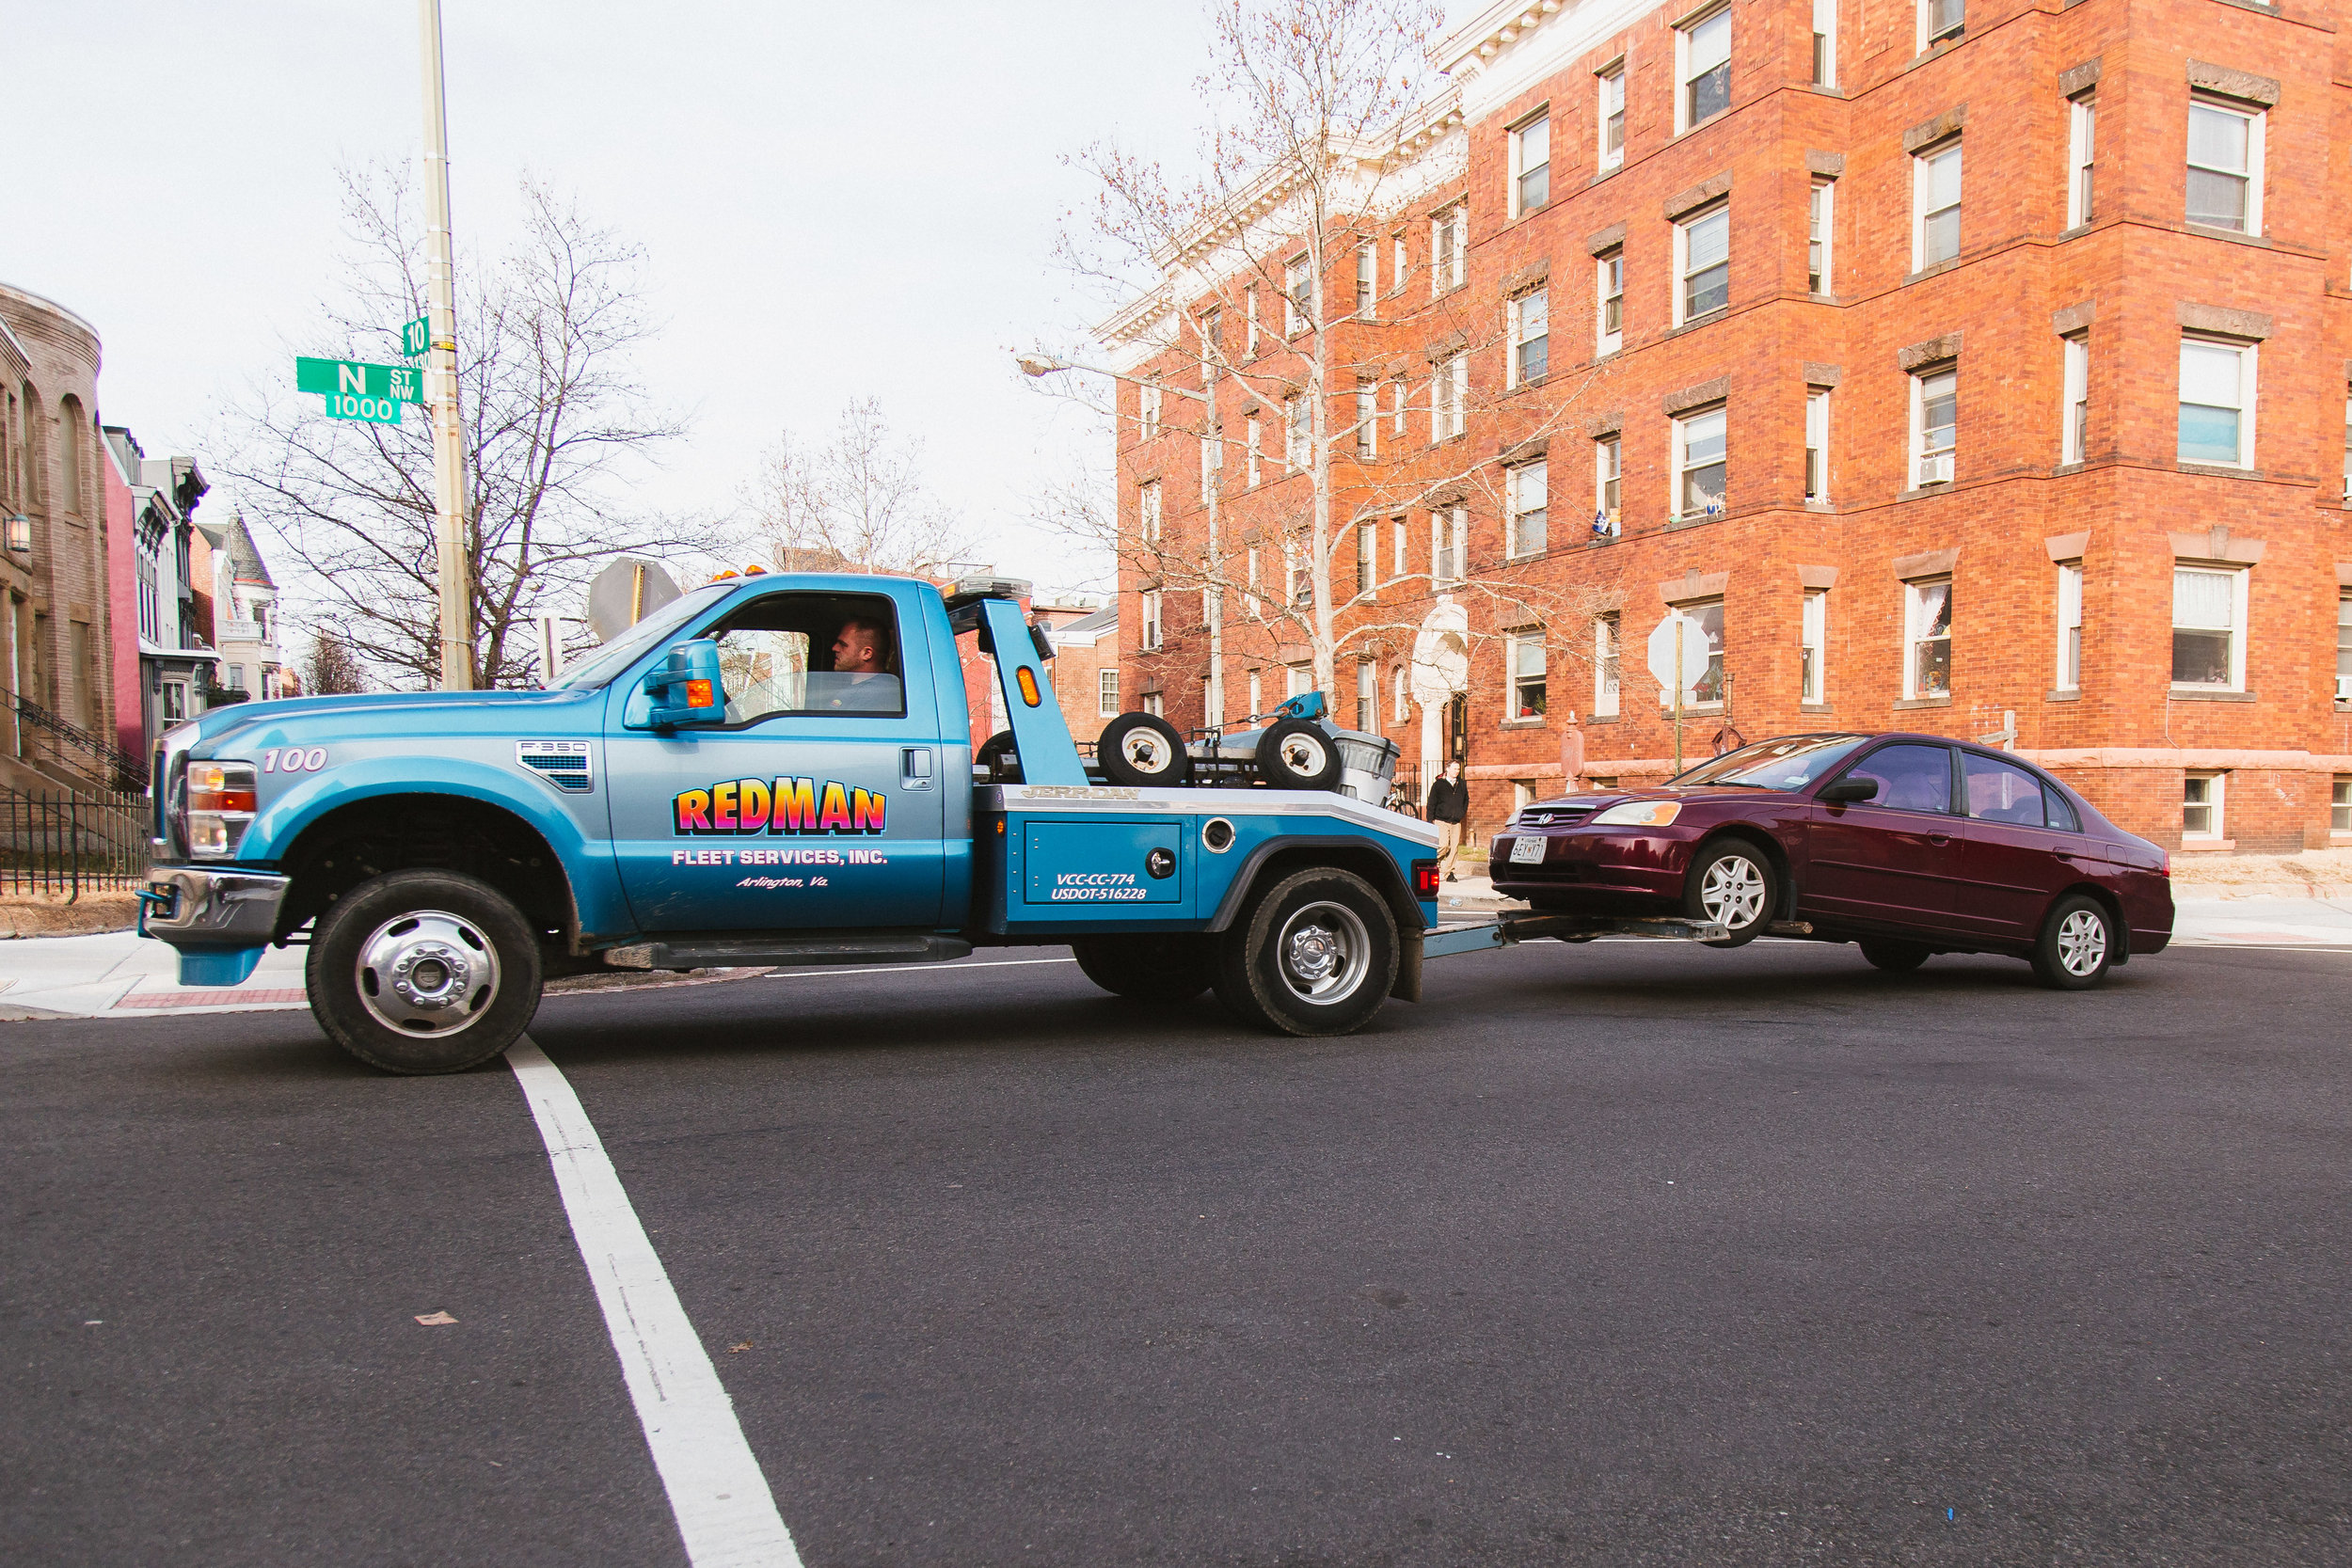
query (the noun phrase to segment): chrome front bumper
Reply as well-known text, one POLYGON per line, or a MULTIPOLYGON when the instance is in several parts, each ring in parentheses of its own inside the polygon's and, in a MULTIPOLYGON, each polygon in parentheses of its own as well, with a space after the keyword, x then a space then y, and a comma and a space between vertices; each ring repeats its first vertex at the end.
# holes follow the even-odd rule
POLYGON ((257 947, 271 942, 291 879, 283 875, 233 868, 214 868, 182 865, 151 866, 148 888, 140 893, 139 931, 178 947, 257 947))

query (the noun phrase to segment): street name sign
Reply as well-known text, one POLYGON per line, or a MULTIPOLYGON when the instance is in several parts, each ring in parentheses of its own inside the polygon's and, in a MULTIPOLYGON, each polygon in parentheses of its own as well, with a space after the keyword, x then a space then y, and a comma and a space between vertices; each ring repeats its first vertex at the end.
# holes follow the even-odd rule
POLYGON ((329 418, 391 424, 401 423, 403 404, 423 402, 421 372, 415 368, 299 356, 295 360, 297 391, 323 393, 329 418))
POLYGON ((429 351, 429 316, 417 318, 403 324, 403 355, 411 359, 421 358, 429 351))

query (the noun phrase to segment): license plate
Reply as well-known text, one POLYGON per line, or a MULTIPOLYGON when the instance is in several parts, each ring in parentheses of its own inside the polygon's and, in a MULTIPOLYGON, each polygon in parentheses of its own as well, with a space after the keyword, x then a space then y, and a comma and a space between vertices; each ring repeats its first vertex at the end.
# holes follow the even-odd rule
POLYGON ((1541 837, 1522 837, 1516 840, 1510 856, 1511 863, 1539 863, 1543 862, 1548 840, 1541 837))

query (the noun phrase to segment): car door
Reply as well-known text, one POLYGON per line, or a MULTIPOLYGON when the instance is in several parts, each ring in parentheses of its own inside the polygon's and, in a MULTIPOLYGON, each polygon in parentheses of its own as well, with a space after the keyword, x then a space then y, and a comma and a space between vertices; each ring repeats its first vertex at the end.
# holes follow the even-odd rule
POLYGON ((2043 781, 2024 768, 1992 754, 1963 748, 1959 749, 1965 846, 1956 907, 1962 927, 1975 933, 2007 941, 2028 942, 2038 934, 2043 913, 2058 891, 2077 879, 2073 856, 2086 855, 2086 863, 2104 858, 2077 833, 2052 828, 2043 781))
MULTIPOLYGON (((622 883, 640 928, 645 932, 933 927, 943 919, 943 725, 930 660, 918 646, 909 657, 901 634, 926 635, 908 584, 850 592, 780 590, 735 600, 700 634, 718 641, 728 716, 723 723, 659 733, 644 727, 649 707, 639 669, 608 698, 607 741, 615 848, 622 883), (879 671, 835 669, 836 646, 855 623, 887 649, 879 671)), ((667 643, 648 656, 646 668, 665 655, 667 643)))
POLYGON ((1955 890, 1963 847, 1962 825, 1952 813, 1952 749, 1931 742, 1900 741, 1874 748, 1835 777, 1871 779, 1879 783, 1878 794, 1867 801, 1812 803, 1806 829, 1808 868, 1798 900, 1800 916, 1941 932, 1955 928, 1955 890))

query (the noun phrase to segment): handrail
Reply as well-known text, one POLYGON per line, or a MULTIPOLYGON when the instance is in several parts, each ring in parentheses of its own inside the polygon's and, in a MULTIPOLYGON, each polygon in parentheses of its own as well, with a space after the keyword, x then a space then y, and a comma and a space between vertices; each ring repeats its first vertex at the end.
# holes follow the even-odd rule
POLYGON ((135 790, 144 790, 149 784, 147 760, 124 752, 103 737, 72 723, 19 694, 8 694, 16 713, 29 722, 88 752, 91 756, 111 768, 117 776, 135 790))

